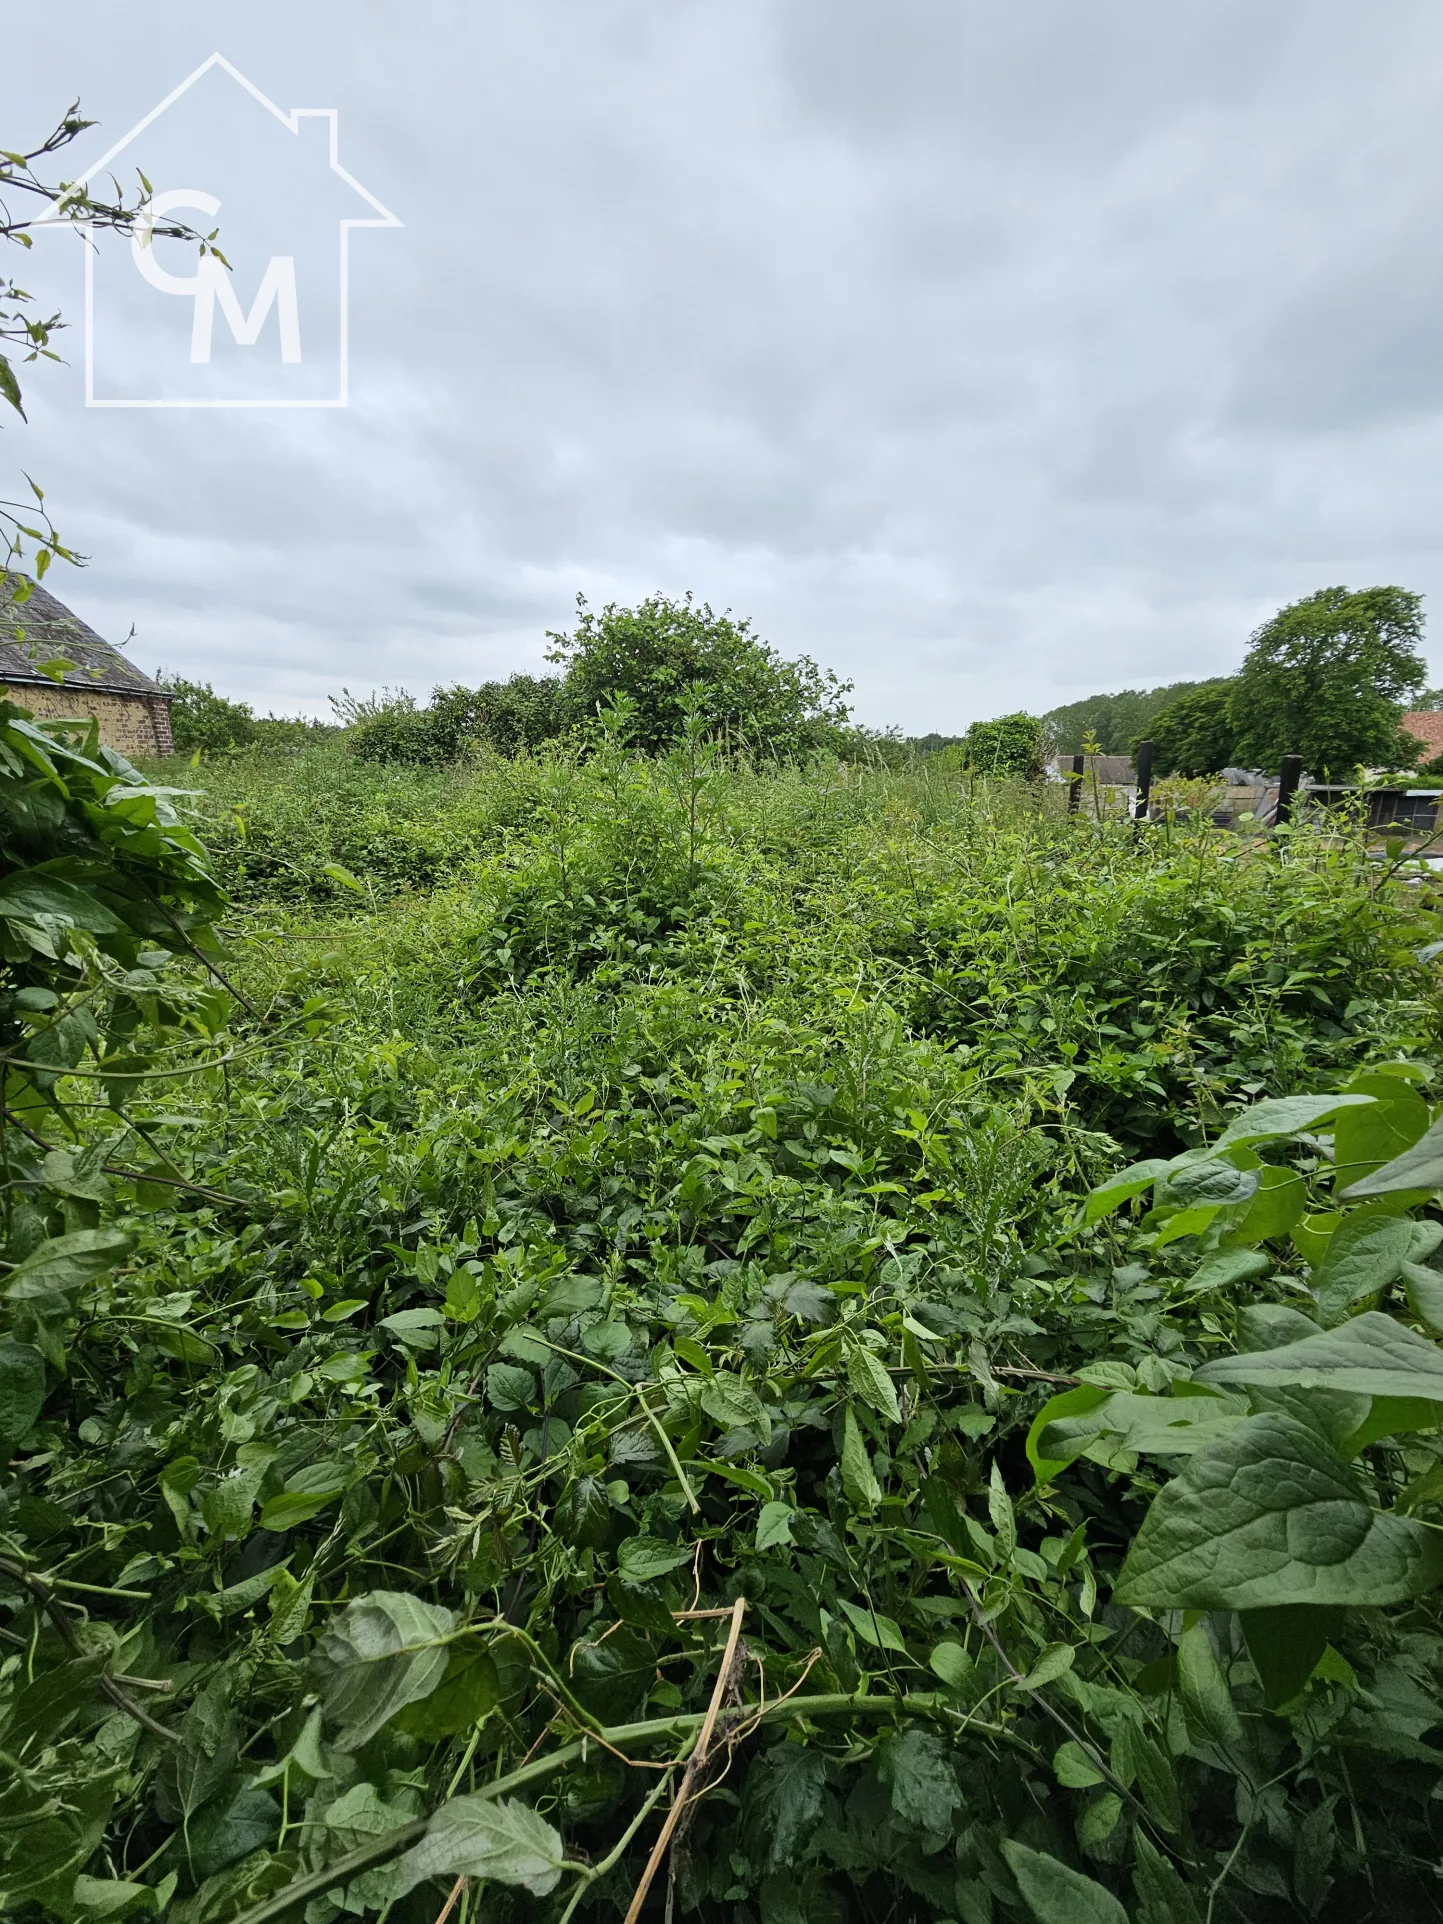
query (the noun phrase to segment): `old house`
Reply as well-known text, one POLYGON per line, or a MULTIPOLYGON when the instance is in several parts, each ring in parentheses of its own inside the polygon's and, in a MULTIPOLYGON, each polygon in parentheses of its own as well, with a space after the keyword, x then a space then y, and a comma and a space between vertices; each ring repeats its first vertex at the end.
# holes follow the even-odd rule
POLYGON ((15 578, 0 577, 0 694, 28 708, 39 721, 96 719, 103 744, 125 755, 161 756, 171 754, 170 694, 98 635, 45 588, 36 584, 24 602, 14 600, 15 578), (61 660, 68 663, 62 683, 41 672, 41 665, 61 660))

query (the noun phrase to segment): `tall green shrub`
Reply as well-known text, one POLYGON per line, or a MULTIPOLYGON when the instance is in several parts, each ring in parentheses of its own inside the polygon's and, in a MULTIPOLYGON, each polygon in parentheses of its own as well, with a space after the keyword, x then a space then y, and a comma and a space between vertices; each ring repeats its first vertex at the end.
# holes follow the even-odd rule
POLYGON ((649 752, 661 751, 682 737, 690 691, 699 691, 708 726, 761 754, 793 757, 828 743, 847 721, 850 686, 805 656, 787 660, 753 634, 749 621, 716 614, 706 605, 656 594, 630 609, 611 604, 597 613, 578 595, 576 628, 569 632, 549 632, 549 659, 564 666, 568 696, 579 713, 589 717, 624 696, 636 705, 632 733, 638 746, 649 752))

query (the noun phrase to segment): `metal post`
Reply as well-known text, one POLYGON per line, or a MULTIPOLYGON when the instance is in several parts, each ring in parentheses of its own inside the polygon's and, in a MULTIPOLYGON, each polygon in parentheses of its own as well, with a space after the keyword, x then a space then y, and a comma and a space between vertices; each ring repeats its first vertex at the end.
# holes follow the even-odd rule
POLYGON ((1138 743, 1136 763, 1137 797, 1133 818, 1139 822, 1148 819, 1148 814, 1154 754, 1154 744, 1150 739, 1138 743))
POLYGON ((1075 754, 1072 759, 1072 771, 1069 783, 1069 794, 1067 808, 1068 814, 1075 814, 1080 810, 1083 778, 1085 770, 1085 757, 1081 754, 1075 754))
POLYGON ((1281 760, 1278 795, 1275 816, 1275 825, 1283 825, 1290 820, 1295 796, 1299 786, 1302 770, 1302 758, 1295 754, 1284 756, 1281 760))

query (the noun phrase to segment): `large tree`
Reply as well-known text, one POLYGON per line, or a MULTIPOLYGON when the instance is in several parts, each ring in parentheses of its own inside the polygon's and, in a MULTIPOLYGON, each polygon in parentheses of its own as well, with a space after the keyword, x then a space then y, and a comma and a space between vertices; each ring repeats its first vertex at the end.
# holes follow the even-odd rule
POLYGON ((1231 692, 1228 716, 1237 730, 1236 754, 1244 764, 1275 770, 1285 754, 1298 753, 1311 774, 1342 776, 1357 766, 1411 766, 1420 746, 1400 732, 1399 721, 1405 699, 1425 685, 1428 670, 1420 652, 1424 617, 1421 596, 1394 585, 1357 591, 1342 587, 1327 588, 1284 608, 1257 630, 1231 692))
MULTIPOLYGON (((1237 761, 1237 731, 1230 714, 1232 682, 1221 680, 1194 688, 1169 704, 1153 721, 1148 733, 1154 744, 1154 774, 1161 776, 1176 774, 1193 777, 1215 774, 1237 761)), ((1135 739, 1132 745, 1135 755, 1138 744, 1135 739)))
POLYGON ((631 609, 611 604, 597 613, 578 595, 576 628, 570 633, 549 632, 548 659, 564 666, 567 694, 577 714, 587 716, 622 696, 636 706, 630 729, 637 746, 652 753, 666 748, 681 735, 689 701, 698 697, 710 727, 763 754, 793 755, 825 743, 847 724, 849 687, 805 656, 787 660, 753 634, 749 621, 713 613, 707 605, 655 594, 631 609))

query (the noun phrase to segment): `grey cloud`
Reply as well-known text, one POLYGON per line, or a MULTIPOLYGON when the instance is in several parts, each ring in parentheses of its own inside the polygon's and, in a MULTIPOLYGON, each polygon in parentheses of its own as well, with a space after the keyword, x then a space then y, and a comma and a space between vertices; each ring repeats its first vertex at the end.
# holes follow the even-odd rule
MULTIPOLYGON (((215 1, 149 0, 124 21, 97 0, 56 0, 67 31, 25 41, 25 115, 76 90, 118 130, 217 44, 281 104, 339 104, 343 159, 407 224, 353 239, 352 407, 346 413, 213 417, 86 412, 74 369, 37 376, 32 427, 0 438, 0 461, 42 472, 62 520, 94 558, 70 599, 112 634, 137 621, 139 649, 261 701, 317 708, 340 685, 430 684, 538 666, 546 629, 567 623, 578 587, 596 599, 686 588, 754 616, 763 634, 855 677, 863 716, 923 729, 1085 691, 1229 668, 1267 610, 1328 580, 1438 581, 1440 349, 1435 142, 1443 21, 1425 0, 1365 11, 1341 0, 1219 0, 1205 9, 1161 9, 1137 0, 964 0, 494 0, 288 7, 262 0, 238 23, 215 1)), ((77 276, 50 263, 49 282, 77 313, 77 276)))

